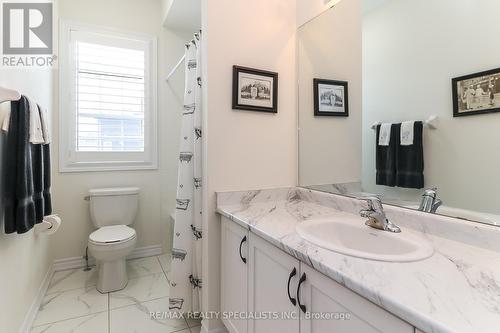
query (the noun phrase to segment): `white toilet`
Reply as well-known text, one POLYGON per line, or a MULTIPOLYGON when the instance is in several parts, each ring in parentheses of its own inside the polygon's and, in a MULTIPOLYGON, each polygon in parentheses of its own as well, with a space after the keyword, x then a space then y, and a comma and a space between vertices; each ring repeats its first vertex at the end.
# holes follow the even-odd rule
POLYGON ((134 222, 138 208, 139 188, 131 187, 127 188, 115 188, 93 189, 89 191, 90 209, 91 220, 98 229, 90 234, 88 244, 89 253, 97 260, 99 270, 98 275, 97 290, 104 293, 120 290, 126 286, 128 281, 125 258, 134 250, 136 243, 136 233, 134 229, 128 226, 134 222))

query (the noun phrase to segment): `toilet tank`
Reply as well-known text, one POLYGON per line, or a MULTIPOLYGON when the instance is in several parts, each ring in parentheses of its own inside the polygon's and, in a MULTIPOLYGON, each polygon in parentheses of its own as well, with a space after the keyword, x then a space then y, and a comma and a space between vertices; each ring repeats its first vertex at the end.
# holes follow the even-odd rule
POLYGON ((129 225, 133 223, 137 214, 139 200, 139 193, 140 189, 136 187, 127 187, 125 188, 109 188, 93 189, 89 190, 90 212, 90 216, 93 223, 96 227, 100 227, 114 225, 129 225))

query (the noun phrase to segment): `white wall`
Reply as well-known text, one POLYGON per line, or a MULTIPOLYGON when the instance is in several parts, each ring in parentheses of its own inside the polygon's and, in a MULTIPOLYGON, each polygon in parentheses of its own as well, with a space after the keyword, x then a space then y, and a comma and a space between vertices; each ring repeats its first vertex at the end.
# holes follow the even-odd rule
POLYGON ((215 191, 262 188, 295 185, 297 165, 296 140, 296 77, 295 73, 296 17, 295 2, 287 0, 255 0, 251 2, 228 0, 204 0, 202 6, 202 26, 205 42, 204 47, 205 91, 204 100, 205 126, 204 133, 206 144, 205 151, 207 158, 205 169, 205 196, 203 278, 203 310, 219 310, 220 235, 220 221, 215 212, 215 191), (279 114, 269 114, 245 111, 235 111, 231 109, 232 65, 241 65, 279 72, 279 114))
POLYGON ((375 121, 393 122, 411 119, 422 120, 433 114, 440 117, 439 128, 435 130, 424 130, 425 164, 426 187, 437 186, 446 205, 499 214, 500 193, 497 188, 500 165, 500 139, 498 128, 500 113, 459 118, 452 118, 452 103, 451 78, 499 67, 500 44, 496 43, 500 22, 495 16, 500 10, 500 2, 488 0, 461 1, 447 0, 436 1, 428 0, 399 0, 390 2, 366 15, 363 22, 364 109, 363 114, 363 184, 367 190, 410 198, 419 198, 421 190, 391 190, 375 185, 375 133, 368 128, 375 121))
MULTIPOLYGON (((53 239, 45 236, 39 237, 35 236, 32 230, 22 235, 14 234, 4 235, 3 210, 3 205, 0 204, 0 261, 1 265, 0 274, 0 331, 5 332, 18 332, 27 312, 30 307, 47 272, 51 261, 49 253, 49 244, 53 239)), ((0 74, 0 86, 17 90, 22 94, 29 96, 50 111, 52 106, 52 70, 37 70, 1 69, 0 74)), ((7 157, 4 150, 5 136, 2 131, 0 135, 0 170, 7 157)), ((6 103, 1 105, 0 124, 4 118, 6 108, 11 107, 6 103)), ((0 189, 4 188, 1 184, 4 176, 4 169, 0 173, 0 189)))
MULTIPOLYGON (((141 188, 139 214, 133 226, 138 234, 138 247, 163 244, 166 251, 170 250, 171 239, 169 221, 169 213, 175 208, 175 189, 177 181, 177 161, 180 120, 182 105, 183 78, 182 69, 174 76, 169 85, 164 81, 167 74, 184 52, 184 44, 189 36, 180 36, 161 28, 162 19, 161 0, 138 1, 134 0, 61 0, 59 9, 61 18, 91 24, 151 34, 158 36, 158 56, 159 138, 160 170, 146 171, 97 172, 75 173, 55 173, 53 180, 53 190, 54 210, 63 218, 63 225, 54 238, 54 259, 81 256, 84 252, 88 237, 94 228, 89 218, 88 205, 83 199, 89 188, 116 186, 137 186, 141 188)), ((58 112, 55 107, 54 138, 54 156, 58 155, 58 112)), ((58 170, 57 159, 54 159, 54 169, 58 170)))
POLYGON ((301 27, 298 32, 299 108, 299 185, 314 185, 357 182, 361 181, 361 126, 362 110, 361 103, 362 99, 361 54, 361 0, 350 0, 341 2, 335 6, 301 27), (349 117, 314 117, 313 78, 348 81, 349 107, 349 117))

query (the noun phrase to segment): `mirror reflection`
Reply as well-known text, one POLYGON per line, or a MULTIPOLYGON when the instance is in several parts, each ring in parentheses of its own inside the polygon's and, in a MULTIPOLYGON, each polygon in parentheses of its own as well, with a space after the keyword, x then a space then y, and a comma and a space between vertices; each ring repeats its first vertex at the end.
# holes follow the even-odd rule
POLYGON ((500 181, 500 130, 500 76, 499 45, 495 42, 500 23, 494 16, 500 9, 500 3, 484 0, 471 1, 391 0, 365 0, 361 8, 352 2, 343 1, 300 28, 298 34, 299 56, 299 182, 301 186, 353 196, 378 195, 388 204, 492 224, 500 225, 500 193, 496 186, 500 181), (361 29, 357 29, 355 22, 345 20, 345 13, 358 10, 361 29))

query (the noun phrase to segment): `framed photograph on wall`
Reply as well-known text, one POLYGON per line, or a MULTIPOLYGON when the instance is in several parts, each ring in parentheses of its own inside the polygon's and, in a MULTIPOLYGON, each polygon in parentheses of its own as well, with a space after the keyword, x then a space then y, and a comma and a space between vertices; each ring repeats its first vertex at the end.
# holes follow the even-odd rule
POLYGON ((314 90, 314 116, 333 116, 348 117, 349 113, 348 96, 348 82, 344 81, 330 80, 314 78, 313 82, 314 90))
POLYGON ((278 113, 278 73, 238 66, 233 66, 233 88, 232 105, 233 109, 254 111, 274 113, 278 113))
POLYGON ((468 75, 452 79, 453 109, 453 116, 456 117, 482 114, 496 112, 500 112, 500 68, 496 69, 468 75))

